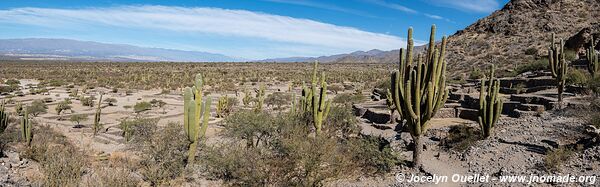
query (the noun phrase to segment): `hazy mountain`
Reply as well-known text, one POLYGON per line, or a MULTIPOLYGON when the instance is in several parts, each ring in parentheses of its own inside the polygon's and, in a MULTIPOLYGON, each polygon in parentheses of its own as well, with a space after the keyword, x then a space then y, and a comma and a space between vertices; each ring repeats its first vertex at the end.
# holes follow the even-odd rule
POLYGON ((0 39, 0 57, 6 59, 39 60, 68 60, 91 61, 164 61, 207 62, 224 62, 241 61, 244 59, 229 57, 224 55, 204 52, 176 50, 157 48, 148 48, 129 45, 103 43, 62 39, 27 38, 29 39, 0 39))
POLYGON ((340 59, 347 57, 353 57, 358 58, 372 56, 377 56, 385 52, 385 51, 378 50, 376 49, 372 49, 374 50, 364 51, 357 51, 352 53, 346 54, 340 54, 328 56, 312 57, 295 57, 283 58, 279 58, 260 60, 260 62, 310 62, 314 61, 325 62, 333 62, 340 59))

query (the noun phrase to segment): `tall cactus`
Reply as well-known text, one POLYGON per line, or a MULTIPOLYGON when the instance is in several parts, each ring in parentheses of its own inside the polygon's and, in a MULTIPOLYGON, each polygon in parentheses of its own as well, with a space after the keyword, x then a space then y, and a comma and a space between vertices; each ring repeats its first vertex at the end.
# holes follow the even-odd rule
POLYGON ((314 63, 313 73, 311 83, 311 90, 309 95, 313 97, 309 99, 311 102, 310 109, 313 119, 314 126, 316 131, 315 131, 317 135, 321 133, 323 121, 326 119, 330 109, 331 101, 327 99, 327 82, 325 81, 325 77, 324 72, 321 72, 320 81, 320 89, 317 83, 317 75, 318 63, 316 60, 314 63))
POLYGON ((3 100, 0 104, 0 133, 3 133, 7 127, 8 126, 9 118, 8 112, 5 109, 5 103, 3 100))
POLYGON ((586 54, 588 62, 588 70, 592 76, 593 77, 600 71, 600 67, 598 55, 595 50, 595 42, 593 36, 592 37, 590 47, 586 50, 586 54))
POLYGON ((100 124, 101 114, 101 107, 100 107, 103 95, 101 93, 98 103, 97 108, 95 114, 93 128, 93 135, 96 136, 102 126, 101 122, 100 124))
POLYGON ((261 111, 263 108, 265 97, 265 92, 266 88, 264 84, 261 84, 259 87, 259 89, 255 90, 256 94, 256 98, 257 100, 255 108, 255 111, 261 111))
POLYGON ((187 86, 184 90, 184 130, 188 139, 190 142, 188 152, 188 158, 187 163, 190 164, 194 162, 196 153, 197 145, 200 138, 204 138, 206 130, 208 126, 208 121, 210 114, 210 109, 211 101, 209 96, 203 103, 202 100, 202 93, 203 82, 201 74, 197 74, 195 78, 195 85, 191 88, 187 86))
POLYGON ((386 96, 386 104, 390 112, 390 118, 388 122, 389 124, 393 123, 395 119, 394 116, 395 111, 396 111, 393 99, 392 98, 392 94, 390 90, 391 89, 387 89, 386 96))
POLYGON ((26 145, 30 146, 33 138, 32 129, 32 125, 30 120, 29 119, 29 113, 26 109, 21 120, 21 127, 22 133, 21 133, 23 140, 28 144, 26 145))
POLYGON ((299 103, 299 107, 300 111, 304 112, 311 111, 312 107, 311 108, 313 95, 312 89, 310 89, 303 83, 300 101, 299 103))
POLYGON ((218 102, 217 103, 216 110, 216 114, 218 118, 220 118, 224 117, 228 114, 230 109, 229 108, 229 100, 227 95, 224 96, 219 98, 218 102))
POLYGON ((21 102, 17 102, 16 106, 15 107, 15 111, 19 116, 23 114, 24 108, 21 102))
POLYGON ((564 42, 561 38, 560 43, 556 44, 555 35, 553 32, 552 37, 552 42, 549 48, 549 66, 552 73, 552 77, 554 77, 558 84, 558 102, 562 104, 563 98, 563 92, 566 81, 567 63, 565 59, 564 46, 564 42))
POLYGON ((413 30, 409 27, 408 34, 408 40, 406 57, 402 48, 400 52, 399 70, 395 70, 392 74, 391 79, 391 88, 393 101, 399 114, 405 119, 411 135, 415 144, 413 155, 413 161, 414 167, 421 167, 420 155, 423 147, 422 136, 426 131, 430 120, 444 104, 447 98, 448 92, 446 89, 446 78, 445 74, 446 68, 446 63, 444 59, 447 40, 444 35, 439 50, 435 46, 435 24, 431 28, 429 45, 426 55, 418 55, 416 63, 413 63, 413 52, 414 43, 412 37, 413 30))
POLYGON ((488 87, 486 88, 485 80, 481 78, 481 84, 479 100, 479 114, 478 121, 483 132, 483 137, 485 138, 489 137, 501 114, 503 105, 502 99, 499 97, 500 79, 494 79, 494 67, 492 64, 492 68, 490 74, 488 87))

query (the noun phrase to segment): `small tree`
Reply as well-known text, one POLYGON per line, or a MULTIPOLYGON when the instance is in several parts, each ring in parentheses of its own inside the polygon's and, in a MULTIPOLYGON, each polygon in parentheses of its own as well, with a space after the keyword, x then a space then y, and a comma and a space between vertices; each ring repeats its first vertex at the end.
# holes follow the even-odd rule
POLYGON ((136 113, 140 113, 147 110, 150 110, 152 106, 153 105, 148 102, 139 102, 135 104, 133 108, 134 108, 134 112, 136 113))
POLYGON ((69 102, 65 101, 61 101, 63 102, 59 102, 55 109, 55 110, 59 116, 59 120, 62 120, 62 114, 61 116, 62 111, 69 110, 72 108, 69 104, 69 102))
POLYGON ((108 98, 103 101, 105 102, 110 106, 114 106, 114 102, 115 103, 118 101, 114 98, 108 98))
POLYGON ((74 122, 75 122, 78 127, 80 124, 80 122, 85 121, 88 119, 88 116, 84 114, 75 114, 70 117, 69 121, 74 122))
POLYGON ((36 100, 32 102, 30 106, 28 106, 26 110, 35 117, 42 113, 46 113, 48 108, 46 104, 41 100, 36 100))
POLYGON ((275 92, 275 93, 268 95, 266 99, 265 100, 265 104, 266 102, 267 106, 276 106, 275 110, 280 110, 282 106, 288 104, 291 99, 291 96, 282 92, 275 92))

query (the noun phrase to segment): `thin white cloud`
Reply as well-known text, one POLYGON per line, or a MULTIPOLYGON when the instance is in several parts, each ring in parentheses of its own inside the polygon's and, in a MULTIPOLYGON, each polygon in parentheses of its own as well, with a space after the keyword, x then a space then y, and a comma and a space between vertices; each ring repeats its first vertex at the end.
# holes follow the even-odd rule
POLYGON ((485 13, 489 13, 494 11, 498 9, 500 5, 497 0, 424 0, 433 5, 447 7, 452 8, 463 11, 468 12, 485 13))
POLYGON ((376 17, 374 16, 361 11, 346 8, 335 5, 322 3, 313 1, 301 0, 261 0, 263 1, 277 3, 296 5, 315 8, 329 10, 347 13, 361 16, 370 17, 376 17))
POLYGON ((433 19, 443 20, 444 18, 440 16, 436 15, 428 14, 423 14, 426 16, 433 19))
POLYGON ((362 0, 362 1, 377 5, 401 11, 408 13, 411 13, 414 14, 419 12, 417 11, 402 5, 394 3, 387 2, 384 0, 362 0))
MULTIPOLYGON (((290 46, 298 45, 307 46, 312 46, 311 51, 344 51, 378 49, 385 50, 395 49, 405 45, 405 40, 399 37, 390 35, 363 31, 355 28, 340 26, 309 20, 241 10, 232 10, 216 8, 192 8, 161 6, 122 6, 120 7, 73 9, 27 8, 17 8, 5 10, 0 10, 0 22, 48 27, 58 29, 83 28, 96 26, 146 30, 150 32, 172 32, 176 35, 182 33, 197 33, 203 35, 209 34, 215 36, 248 38, 254 40, 258 39, 267 43, 286 43, 290 46)), ((239 45, 245 45, 241 41, 239 45)))

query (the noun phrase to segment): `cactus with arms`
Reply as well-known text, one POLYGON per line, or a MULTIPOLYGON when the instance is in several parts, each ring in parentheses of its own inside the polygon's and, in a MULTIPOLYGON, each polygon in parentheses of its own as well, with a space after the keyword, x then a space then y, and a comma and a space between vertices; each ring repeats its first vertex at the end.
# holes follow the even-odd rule
POLYGON ((21 121, 22 135, 23 140, 27 143, 28 146, 30 146, 33 138, 32 129, 32 125, 30 120, 29 122, 29 113, 26 109, 25 111, 21 121))
POLYGON ((204 138, 205 133, 208 126, 208 121, 210 114, 210 109, 211 101, 209 96, 203 103, 202 100, 202 92, 203 82, 201 74, 197 74, 195 78, 195 85, 191 88, 187 86, 184 90, 184 130, 189 141, 190 142, 188 152, 188 159, 187 161, 188 165, 194 162, 197 148, 198 142, 200 138, 204 138))
POLYGON ((265 97, 265 92, 266 88, 264 84, 261 84, 259 87, 259 89, 255 90, 256 94, 256 98, 257 100, 255 108, 255 111, 261 111, 263 108, 265 97))
POLYGON ((326 119, 330 109, 331 100, 327 100, 327 83, 325 80, 325 76, 323 72, 321 72, 320 80, 317 79, 318 62, 316 60, 314 63, 311 81, 311 86, 310 88, 303 84, 302 89, 300 100, 297 107, 297 111, 301 112, 305 114, 310 114, 312 118, 315 129, 316 134, 320 133, 322 129, 322 122, 326 119))
POLYGON ((3 100, 1 104, 0 102, 0 133, 2 133, 4 132, 8 125, 9 117, 8 112, 6 112, 5 107, 5 103, 3 100))
POLYGON ((563 98, 563 92, 566 81, 567 63, 565 59, 564 46, 564 42, 561 38, 560 43, 556 44, 555 35, 553 32, 552 37, 552 42, 549 48, 549 65, 552 75, 558 83, 558 102, 562 104, 563 98))
POLYGON ((482 129, 484 138, 489 137, 501 114, 503 105, 502 100, 499 96, 500 80, 498 79, 494 79, 494 67, 493 64, 491 69, 488 88, 486 88, 485 79, 481 79, 481 84, 479 100, 479 114, 478 121, 482 129))
POLYGON ((216 114, 218 118, 221 118, 226 116, 230 111, 229 104, 229 100, 227 95, 224 96, 219 98, 216 108, 216 114))
POLYGON ((96 136, 102 126, 101 122, 100 124, 101 114, 101 107, 100 107, 103 95, 101 94, 99 99, 97 107, 94 118, 93 131, 93 135, 96 136))
POLYGON ((595 42, 593 37, 592 35, 591 43, 589 49, 586 50, 586 52, 588 63, 588 70, 592 76, 593 77, 600 71, 600 67, 598 55, 595 50, 595 45, 594 47, 595 42))
POLYGON ((426 131, 430 120, 444 104, 447 98, 448 92, 446 89, 446 78, 445 74, 446 68, 446 64, 444 58, 447 40, 443 37, 440 49, 435 48, 435 25, 431 27, 430 41, 426 56, 418 55, 416 63, 413 63, 413 50, 412 27, 408 31, 408 42, 406 56, 402 48, 400 52, 399 70, 393 72, 391 78, 391 84, 392 98, 397 111, 407 121, 406 124, 415 143, 413 155, 413 161, 414 167, 421 167, 420 155, 423 147, 422 136, 426 131))

